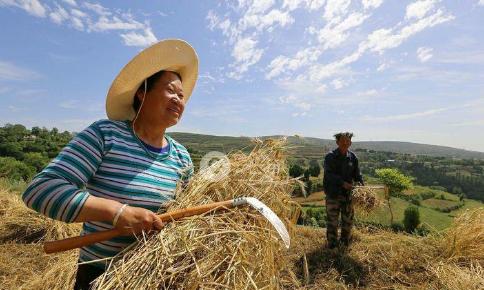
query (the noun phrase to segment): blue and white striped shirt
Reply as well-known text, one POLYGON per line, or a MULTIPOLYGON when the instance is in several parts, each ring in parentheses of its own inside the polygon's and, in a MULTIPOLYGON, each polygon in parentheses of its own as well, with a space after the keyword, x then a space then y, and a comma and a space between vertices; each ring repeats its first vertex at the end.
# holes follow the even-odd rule
MULTIPOLYGON (((74 222, 89 195, 115 200, 124 204, 148 209, 154 212, 158 211, 162 204, 175 198, 174 193, 178 180, 184 180, 191 175, 193 171, 192 161, 186 148, 171 138, 165 135, 169 143, 169 151, 158 154, 148 150, 135 135, 130 122, 101 120, 94 123, 83 131, 75 136, 53 161, 34 178, 22 196, 23 200, 28 207, 51 218, 67 222, 74 222)), ((80 261, 90 261, 114 256, 131 243, 135 241, 135 237, 119 237, 82 248, 80 252, 80 261)), ((103 222, 84 222, 81 235, 114 228, 110 221, 103 222)), ((105 267, 105 262, 95 262, 94 266, 105 267)))

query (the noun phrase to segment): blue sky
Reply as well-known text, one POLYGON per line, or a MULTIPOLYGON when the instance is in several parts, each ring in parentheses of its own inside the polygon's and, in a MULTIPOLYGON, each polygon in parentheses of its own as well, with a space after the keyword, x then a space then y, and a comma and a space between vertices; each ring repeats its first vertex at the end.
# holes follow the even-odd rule
POLYGON ((480 151, 484 150, 484 0, 422 0, 416 1, 356 0, 163 1, 119 1, 87 2, 75 0, 42 1, 0 0, 0 124, 11 123, 79 131, 97 119, 105 118, 104 103, 106 92, 117 73, 136 53, 157 40, 168 38, 183 38, 194 46, 200 58, 199 80, 181 122, 169 130, 235 136, 251 136, 281 134, 329 138, 337 131, 347 130, 355 132, 355 140, 394 140, 443 145, 480 151))

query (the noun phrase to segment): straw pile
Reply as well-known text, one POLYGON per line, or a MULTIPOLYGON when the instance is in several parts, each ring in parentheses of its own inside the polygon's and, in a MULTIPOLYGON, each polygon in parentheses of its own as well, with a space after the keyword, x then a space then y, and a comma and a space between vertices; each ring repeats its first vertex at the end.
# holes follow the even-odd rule
POLYGON ((361 211, 365 213, 369 213, 381 205, 382 203, 374 189, 370 187, 359 186, 353 188, 352 193, 352 202, 356 209, 361 211))
POLYGON ((479 290, 484 289, 484 271, 482 266, 477 263, 471 263, 469 267, 463 267, 453 264, 448 264, 441 262, 428 268, 429 270, 436 278, 432 285, 432 289, 445 290, 465 289, 466 290, 479 290))
MULTIPOLYGON (((284 262, 285 249, 277 234, 266 220, 252 209, 246 207, 219 213, 193 217, 170 223, 158 234, 142 238, 137 246, 111 264, 107 272, 96 280, 96 289, 276 289, 289 285, 297 287, 298 283, 295 277, 284 262)), ((215 178, 212 174, 213 170, 203 170, 193 176, 186 189, 177 191, 176 203, 170 206, 168 210, 172 210, 247 196, 256 197, 272 209, 279 217, 287 222, 291 212, 289 200, 294 181, 288 178, 286 162, 285 164, 283 141, 268 140, 263 142, 259 140, 251 154, 235 153, 228 156, 229 172, 215 178)), ((211 166, 222 166, 216 163, 211 166)))
POLYGON ((80 234, 81 224, 68 224, 50 219, 26 207, 18 194, 5 190, 0 190, 0 218, 2 221, 0 224, 0 243, 12 241, 19 243, 28 243, 37 242, 45 240, 53 240, 62 239, 80 234))
POLYGON ((60 239, 80 235, 80 224, 65 224, 43 216, 27 208, 23 203, 18 193, 9 190, 1 189, 0 194, 0 289, 72 289, 74 280, 78 251, 73 251, 52 255, 44 254, 40 242, 47 240, 60 239))
POLYGON ((461 264, 468 264, 473 262, 477 262, 482 266, 484 266, 484 209, 483 207, 472 210, 468 210, 456 217, 452 225, 445 233, 438 242, 442 251, 444 256, 454 262, 461 264))

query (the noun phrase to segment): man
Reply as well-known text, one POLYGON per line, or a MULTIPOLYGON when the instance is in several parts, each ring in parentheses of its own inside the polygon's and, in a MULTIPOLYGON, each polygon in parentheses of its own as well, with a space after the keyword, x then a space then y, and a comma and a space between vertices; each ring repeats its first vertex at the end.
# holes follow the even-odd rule
POLYGON ((324 173, 323 186, 326 196, 327 232, 328 247, 332 249, 338 246, 338 236, 339 216, 341 212, 342 225, 341 229, 340 244, 345 247, 349 246, 351 239, 351 230, 353 222, 354 210, 351 201, 351 193, 354 183, 357 182, 361 185, 364 185, 357 158, 355 154, 349 150, 353 133, 345 132, 334 134, 338 148, 330 152, 325 156, 324 163, 324 173))

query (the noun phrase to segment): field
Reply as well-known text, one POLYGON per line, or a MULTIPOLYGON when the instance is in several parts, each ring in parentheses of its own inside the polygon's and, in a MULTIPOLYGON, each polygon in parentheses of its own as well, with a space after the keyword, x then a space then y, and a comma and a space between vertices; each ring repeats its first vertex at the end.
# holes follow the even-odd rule
MULTIPOLYGON (((464 199, 464 206, 449 213, 445 213, 437 210, 436 209, 457 205, 460 198, 453 194, 443 191, 421 186, 415 186, 414 188, 405 192, 408 195, 419 194, 423 192, 434 192, 438 198, 443 195, 445 199, 432 198, 422 201, 420 206, 418 206, 422 223, 432 230, 439 231, 446 229, 450 226, 455 216, 468 210, 478 208, 483 206, 481 202, 469 199, 464 199)), ((315 210, 324 212, 325 198, 324 192, 311 193, 307 198, 301 197, 297 197, 292 199, 303 206, 303 213, 309 208, 315 210)), ((386 205, 367 215, 357 214, 356 219, 362 222, 369 222, 386 226, 390 226, 390 211, 386 205)), ((400 198, 392 197, 391 202, 395 222, 402 222, 405 210, 411 203, 400 198)), ((383 193, 380 189, 379 194, 383 200, 383 193)))
MULTIPOLYGON (((394 233, 379 229, 359 227, 354 230, 354 242, 350 249, 328 250, 325 244, 325 229, 319 228, 296 226, 291 230, 293 239, 291 248, 285 255, 286 262, 296 275, 298 285, 289 285, 283 289, 477 289, 482 289, 484 282, 482 266, 482 246, 483 240, 478 238, 482 233, 482 224, 477 223, 482 217, 482 212, 477 212, 467 219, 463 228, 473 232, 474 238, 467 233, 455 233, 459 247, 463 247, 462 242, 471 243, 473 247, 460 248, 456 250, 447 246, 447 235, 423 237, 394 233), (467 240, 461 242, 460 237, 466 236, 467 240)), ((75 269, 76 252, 57 255, 46 255, 42 253, 40 244, 35 241, 27 241, 18 236, 17 238, 0 244, 0 289, 68 289, 73 280, 72 274, 75 269)), ((12 215, 25 213, 26 209, 16 208, 19 193, 0 189, 0 202, 4 209, 0 214, 4 215, 8 212, 12 215)), ((44 219, 37 219, 41 224, 30 222, 30 226, 45 227, 44 219)), ((0 228, 5 229, 5 222, 12 219, 1 219, 0 228)), ((0 239, 5 234, 4 230, 0 230, 0 239)))

